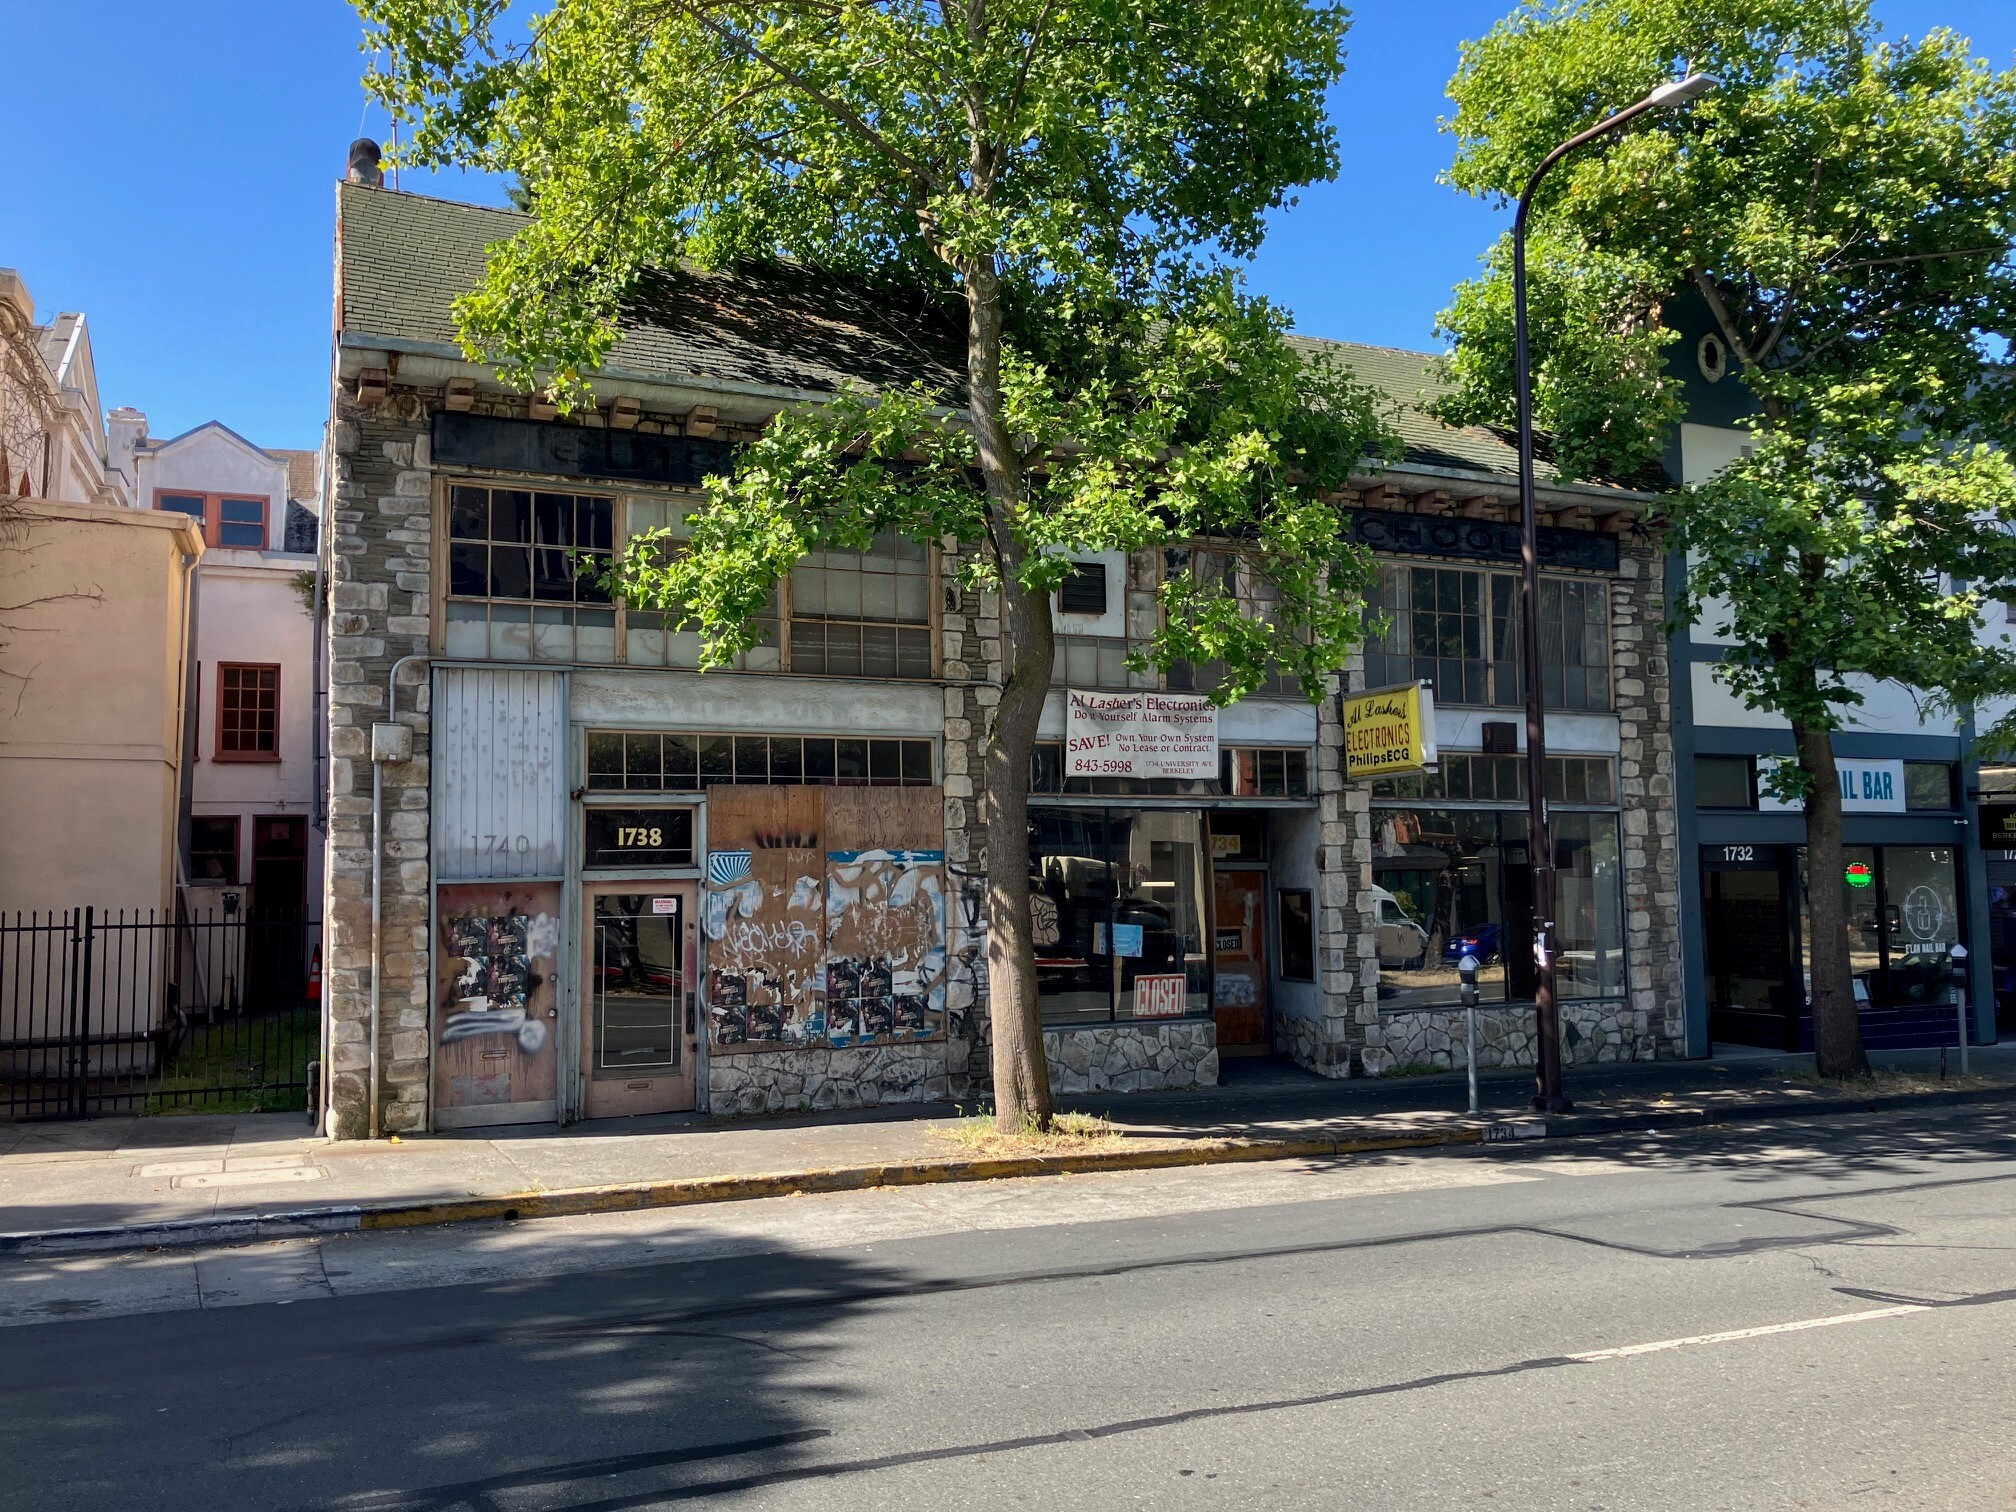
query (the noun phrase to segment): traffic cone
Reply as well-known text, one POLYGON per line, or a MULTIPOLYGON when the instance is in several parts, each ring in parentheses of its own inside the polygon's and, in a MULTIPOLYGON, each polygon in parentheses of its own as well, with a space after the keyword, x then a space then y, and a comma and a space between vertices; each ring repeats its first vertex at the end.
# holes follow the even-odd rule
POLYGON ((306 991, 306 1000, 311 1003, 319 1003, 321 999, 322 987, 321 948, 317 944, 312 956, 306 991))

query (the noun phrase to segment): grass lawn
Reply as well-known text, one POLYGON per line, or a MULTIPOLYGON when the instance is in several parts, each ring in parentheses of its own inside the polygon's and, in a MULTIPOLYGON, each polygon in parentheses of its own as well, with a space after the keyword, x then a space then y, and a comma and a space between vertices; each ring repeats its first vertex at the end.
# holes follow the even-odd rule
POLYGON ((306 1109, 306 1067, 316 1056, 319 1043, 319 1015, 313 1007, 304 1006, 290 1010, 196 1024, 151 1087, 143 1112, 150 1114, 288 1111, 306 1109))

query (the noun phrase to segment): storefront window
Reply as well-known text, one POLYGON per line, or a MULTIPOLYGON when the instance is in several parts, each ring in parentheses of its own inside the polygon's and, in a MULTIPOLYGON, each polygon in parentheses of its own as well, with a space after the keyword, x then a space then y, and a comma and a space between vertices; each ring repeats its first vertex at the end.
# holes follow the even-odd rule
MULTIPOLYGON (((1881 1008, 1918 1007, 1943 1003, 1951 983, 1950 951, 1960 940, 1960 913, 1954 850, 1941 847, 1848 847, 1844 848, 1844 887, 1851 972, 1858 1005, 1881 1008)), ((1802 848, 1799 861, 1801 888, 1800 950, 1803 979, 1809 1001, 1813 950, 1807 853, 1802 848)))
POLYGON ((1197 810, 1035 810, 1031 818, 1031 909, 1041 1006, 1046 1024, 1102 1022, 1133 1017, 1139 1001, 1144 1016, 1169 1017, 1209 1012, 1211 1001, 1210 961, 1204 926, 1208 873, 1202 816, 1197 810), (1153 991, 1136 991, 1141 978, 1154 978, 1153 991))
MULTIPOLYGON (((1478 958, 1480 990, 1485 1001, 1527 1000, 1532 996, 1532 879, 1526 814, 1485 810, 1377 809, 1373 813, 1375 929, 1380 970, 1379 1004, 1388 1010, 1459 1005, 1458 963, 1467 954, 1478 958)), ((1557 811, 1551 818, 1557 871, 1557 992, 1564 999, 1620 996, 1623 990, 1623 908, 1616 814, 1557 811)))

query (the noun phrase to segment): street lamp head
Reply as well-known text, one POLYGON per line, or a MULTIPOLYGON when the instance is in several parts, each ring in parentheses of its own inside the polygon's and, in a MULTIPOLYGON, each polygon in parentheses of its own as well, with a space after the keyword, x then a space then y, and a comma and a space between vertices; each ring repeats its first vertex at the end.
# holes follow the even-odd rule
POLYGON ((1703 73, 1690 73, 1680 79, 1667 81, 1651 91, 1644 103, 1651 108, 1672 108, 1687 104, 1718 87, 1720 82, 1715 76, 1703 73))

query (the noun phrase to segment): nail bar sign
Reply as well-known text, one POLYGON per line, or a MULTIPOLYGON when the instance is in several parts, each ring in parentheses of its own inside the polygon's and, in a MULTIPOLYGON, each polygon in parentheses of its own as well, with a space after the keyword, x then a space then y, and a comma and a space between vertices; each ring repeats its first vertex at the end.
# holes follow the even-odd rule
POLYGON ((1067 724, 1067 777, 1107 776, 1212 780, 1219 775, 1218 710, 1206 697, 1155 692, 1115 693, 1068 691, 1067 724))
MULTIPOLYGON (((1844 813, 1906 813, 1902 759, 1861 759, 1836 757, 1837 776, 1844 813)), ((1803 803, 1788 804, 1772 795, 1767 785, 1760 781, 1759 810, 1769 811, 1803 810, 1803 803)))

